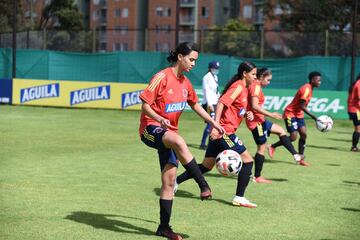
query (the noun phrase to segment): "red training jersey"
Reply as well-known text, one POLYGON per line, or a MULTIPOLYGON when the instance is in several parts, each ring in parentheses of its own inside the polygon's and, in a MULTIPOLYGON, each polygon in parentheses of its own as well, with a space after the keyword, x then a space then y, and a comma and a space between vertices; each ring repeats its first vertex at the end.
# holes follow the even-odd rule
POLYGON ((354 85, 351 92, 349 93, 347 102, 348 104, 348 112, 355 113, 360 112, 360 80, 358 80, 354 85))
POLYGON ((302 109, 301 108, 301 104, 300 100, 306 101, 305 102, 305 107, 307 106, 311 99, 313 92, 313 91, 312 87, 310 83, 306 83, 298 90, 295 96, 292 101, 285 109, 284 114, 284 118, 293 117, 300 118, 304 118, 304 113, 302 109))
POLYGON ((240 80, 238 80, 231 85, 223 96, 218 100, 225 105, 220 118, 220 124, 225 130, 226 134, 231 134, 235 133, 243 118, 246 112, 248 102, 247 98, 248 92, 244 82, 240 80))
POLYGON ((247 127, 251 130, 255 129, 257 125, 257 124, 261 124, 265 121, 265 117, 264 114, 254 110, 251 105, 252 98, 254 97, 258 98, 258 105, 262 107, 264 103, 265 99, 265 97, 261 86, 260 81, 256 80, 248 87, 248 105, 247 109, 248 111, 252 111, 254 115, 254 119, 249 121, 246 117, 246 121, 247 127))
MULTIPOLYGON (((154 111, 159 115, 169 120, 171 125, 175 127, 168 129, 177 132, 178 130, 178 120, 187 103, 191 106, 198 102, 198 98, 190 81, 184 74, 178 79, 170 67, 161 71, 154 75, 146 89, 140 94, 140 99, 149 104, 154 111)), ((141 115, 139 133, 141 134, 146 126, 151 125, 160 126, 162 125, 142 112, 141 115)))

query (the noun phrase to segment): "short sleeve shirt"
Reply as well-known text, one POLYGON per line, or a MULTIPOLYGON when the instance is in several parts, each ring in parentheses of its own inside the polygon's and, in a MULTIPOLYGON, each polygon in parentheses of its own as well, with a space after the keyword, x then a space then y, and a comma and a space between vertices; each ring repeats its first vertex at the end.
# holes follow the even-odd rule
POLYGON ((228 89, 225 94, 220 97, 219 101, 225 105, 221 116, 220 117, 220 124, 225 130, 226 134, 231 134, 235 133, 237 129, 245 115, 248 102, 248 91, 246 87, 244 81, 238 80, 231 85, 228 89))
MULTIPOLYGON (((141 100, 149 104, 154 111, 159 115, 169 120, 171 125, 175 127, 168 129, 177 132, 178 130, 178 122, 182 112, 185 108, 187 103, 191 106, 198 102, 198 98, 190 81, 184 74, 179 79, 174 73, 170 67, 155 74, 146 88, 140 95, 141 100)), ((139 132, 141 134, 146 126, 151 125, 160 126, 162 125, 142 112, 141 115, 139 132)))
POLYGON ((302 109, 301 108, 301 100, 305 101, 305 107, 307 106, 310 101, 312 97, 313 92, 312 87, 310 83, 306 83, 298 90, 295 96, 292 101, 285 109, 284 113, 284 117, 286 118, 290 117, 291 118, 295 117, 298 118, 304 118, 304 113, 302 109))
POLYGON ((263 114, 252 109, 251 104, 252 98, 254 97, 258 98, 258 104, 259 106, 263 106, 265 99, 264 94, 262 90, 262 88, 260 84, 260 81, 256 80, 249 86, 248 91, 248 111, 252 111, 254 115, 254 119, 250 120, 246 119, 246 122, 247 126, 250 130, 254 129, 257 125, 257 124, 262 123, 265 121, 265 117, 263 114))
POLYGON ((349 93, 348 100, 348 112, 354 113, 359 112, 360 112, 360 80, 358 80, 354 85, 351 92, 349 93))

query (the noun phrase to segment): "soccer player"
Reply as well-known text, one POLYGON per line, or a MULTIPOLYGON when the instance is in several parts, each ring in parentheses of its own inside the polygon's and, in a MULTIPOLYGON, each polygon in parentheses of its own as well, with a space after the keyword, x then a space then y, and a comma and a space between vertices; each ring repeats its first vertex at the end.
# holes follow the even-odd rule
POLYGON ((171 51, 170 55, 167 59, 172 65, 155 74, 146 88, 140 95, 142 102, 142 109, 139 132, 141 139, 147 146, 157 149, 160 164, 162 184, 160 194, 160 223, 155 235, 166 237, 170 239, 183 239, 180 235, 175 233, 169 225, 171 214, 173 199, 173 189, 176 176, 176 172, 179 160, 199 185, 201 191, 200 196, 201 200, 206 199, 211 197, 211 190, 201 173, 198 166, 185 141, 178 133, 178 120, 187 103, 196 113, 220 132, 224 131, 222 127, 210 117, 198 102, 198 98, 190 81, 182 72, 188 72, 193 68, 198 57, 198 51, 195 45, 186 42, 178 45, 175 52, 171 51))
MULTIPOLYGON (((297 138, 297 133, 298 131, 300 136, 298 144, 298 152, 301 156, 302 159, 299 162, 300 165, 305 166, 310 166, 310 164, 304 161, 305 155, 304 156, 305 147, 307 136, 307 130, 304 119, 304 112, 314 120, 317 120, 316 116, 311 113, 307 108, 307 106, 311 99, 313 93, 313 89, 319 87, 321 83, 321 74, 315 71, 309 73, 308 78, 309 82, 305 84, 298 90, 291 103, 286 107, 283 115, 285 123, 287 130, 290 134, 291 141, 295 141, 297 138)), ((273 157, 274 153, 276 147, 283 145, 284 144, 280 141, 269 146, 268 151, 270 157, 273 157)))
MULTIPOLYGON (((215 118, 215 111, 219 96, 218 85, 218 76, 220 65, 221 64, 217 61, 211 61, 208 65, 208 71, 205 75, 202 80, 203 97, 202 104, 203 108, 207 110, 212 118, 215 118)), ((203 132, 202 138, 200 146, 200 149, 206 149, 208 136, 210 132, 211 127, 209 123, 207 123, 205 128, 203 132)))
POLYGON ((349 119, 353 121, 354 129, 354 131, 352 137, 352 145, 350 150, 354 152, 358 152, 360 150, 357 146, 358 142, 359 142, 360 130, 360 73, 357 77, 355 82, 351 84, 350 88, 349 89, 348 102, 347 100, 348 105, 348 109, 349 119))
POLYGON ((269 112, 263 108, 263 104, 265 100, 264 94, 261 88, 269 85, 272 78, 272 73, 270 69, 266 68, 262 68, 257 71, 257 79, 249 86, 248 91, 248 102, 249 102, 247 110, 252 112, 254 116, 253 119, 246 118, 246 124, 248 128, 252 133, 254 141, 257 145, 257 151, 255 157, 255 171, 253 181, 259 183, 271 183, 271 181, 261 176, 263 165, 265 159, 264 155, 266 148, 266 144, 268 136, 272 133, 279 135, 280 141, 293 156, 295 161, 301 161, 301 156, 297 153, 292 144, 284 129, 280 126, 270 121, 265 119, 265 116, 270 117, 276 119, 282 119, 281 113, 273 112, 269 112))
MULTIPOLYGON (((247 88, 256 78, 256 66, 252 63, 248 62, 244 62, 239 65, 237 72, 226 85, 220 98, 216 110, 215 119, 225 130, 225 134, 221 134, 218 130, 214 128, 211 130, 209 142, 203 162, 198 166, 203 174, 210 171, 214 167, 216 156, 224 150, 231 149, 239 153, 243 161, 243 165, 238 175, 236 193, 234 198, 232 204, 236 206, 241 206, 251 208, 257 207, 257 205, 251 202, 244 197, 245 191, 250 179, 253 163, 253 159, 239 138, 235 134, 236 131, 245 115, 248 102, 248 92, 247 88)), ((192 177, 188 171, 186 171, 177 177, 177 185, 192 177)))

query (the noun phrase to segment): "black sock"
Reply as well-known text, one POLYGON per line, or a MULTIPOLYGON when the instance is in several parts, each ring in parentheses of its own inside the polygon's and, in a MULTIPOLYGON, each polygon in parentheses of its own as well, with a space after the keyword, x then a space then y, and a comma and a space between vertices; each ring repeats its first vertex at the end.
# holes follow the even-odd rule
POLYGON ((352 137, 352 147, 357 147, 357 145, 359 141, 360 133, 356 131, 354 131, 352 137))
POLYGON ((255 158, 255 177, 257 177, 261 176, 261 173, 263 165, 265 159, 264 155, 262 155, 258 153, 256 153, 255 158))
POLYGON ((299 153, 299 154, 303 155, 304 153, 304 152, 306 145, 305 146, 306 140, 301 138, 300 138, 298 143, 299 153))
POLYGON ((244 163, 238 175, 238 180, 237 185, 236 196, 238 196, 243 197, 251 175, 251 171, 253 164, 253 162, 249 162, 251 163, 244 163))
POLYGON ((190 175, 198 184, 202 192, 208 190, 209 188, 209 187, 199 168, 199 167, 196 162, 195 158, 194 158, 187 164, 182 166, 184 166, 184 167, 190 175))
POLYGON ((285 135, 281 135, 283 136, 280 136, 280 140, 284 146, 292 155, 297 154, 296 150, 294 148, 294 146, 293 146, 289 137, 285 135))
POLYGON ((170 222, 172 206, 173 200, 169 200, 161 199, 159 200, 160 208, 160 228, 168 228, 169 226, 169 222, 170 222))
POLYGON ((271 147, 275 148, 280 146, 284 144, 280 141, 277 142, 273 144, 271 144, 271 147))
MULTIPOLYGON (((179 185, 180 184, 185 181, 191 178, 192 178, 189 172, 187 171, 184 172, 177 177, 176 181, 179 185)), ((207 168, 202 165, 204 164, 198 164, 200 170, 202 174, 203 174, 210 171, 210 169, 207 169, 207 168)))

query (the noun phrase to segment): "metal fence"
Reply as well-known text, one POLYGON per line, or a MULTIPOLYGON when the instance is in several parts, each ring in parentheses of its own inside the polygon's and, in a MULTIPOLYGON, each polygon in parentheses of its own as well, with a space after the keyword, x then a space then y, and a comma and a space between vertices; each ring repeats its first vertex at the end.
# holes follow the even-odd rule
MULTIPOLYGON (((180 30, 178 36, 180 42, 187 41, 196 42, 200 45, 201 52, 251 58, 276 58, 310 56, 351 56, 351 46, 352 32, 337 32, 333 31, 315 32, 295 32, 273 31, 227 31, 201 30, 180 30)), ((77 32, 57 30, 27 31, 17 33, 17 48, 22 49, 39 49, 59 51, 87 52, 91 53, 102 52, 127 51, 153 51, 164 52, 173 49, 175 45, 175 30, 170 28, 148 29, 124 29, 106 29, 82 31, 77 32)), ((0 33, 0 48, 12 48, 12 33, 0 33)), ((357 46, 360 46, 360 38, 358 37, 357 46)), ((357 49, 356 55, 360 55, 360 50, 357 49)))

